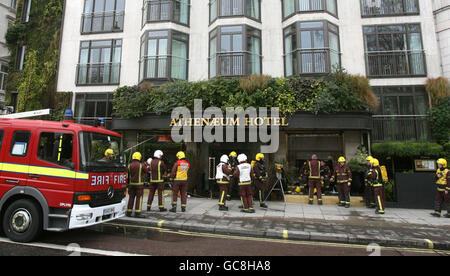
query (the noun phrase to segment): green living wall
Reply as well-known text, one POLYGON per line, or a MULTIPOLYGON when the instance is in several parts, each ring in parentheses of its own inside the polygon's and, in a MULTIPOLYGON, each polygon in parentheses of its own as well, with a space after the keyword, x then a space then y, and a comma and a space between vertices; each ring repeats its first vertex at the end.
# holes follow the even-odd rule
POLYGON ((274 78, 263 75, 253 75, 242 78, 215 78, 210 80, 194 82, 180 81, 172 82, 160 87, 155 87, 145 84, 139 86, 118 88, 115 92, 113 106, 115 115, 121 118, 137 118, 148 112, 161 113, 169 113, 176 107, 182 106, 193 110, 195 98, 203 100, 203 108, 214 106, 223 108, 230 107, 278 107, 281 113, 288 115, 300 111, 306 111, 314 113, 329 113, 359 111, 367 111, 377 105, 376 98, 370 87, 367 79, 363 77, 350 75, 343 71, 319 78, 305 78, 301 77, 283 78, 274 78))
POLYGON ((18 91, 18 102, 17 111, 20 112, 46 108, 55 109, 50 119, 57 119, 61 117, 62 111, 70 101, 70 94, 66 93, 60 93, 56 94, 56 81, 59 50, 64 4, 64 0, 33 0, 30 12, 29 22, 22 23, 21 19, 22 7, 25 1, 19 0, 17 11, 17 18, 15 24, 9 27, 6 36, 7 45, 11 54, 7 88, 7 103, 10 98, 10 91, 18 91), (26 46, 24 67, 22 71, 17 71, 15 66, 17 52, 22 46, 26 46))

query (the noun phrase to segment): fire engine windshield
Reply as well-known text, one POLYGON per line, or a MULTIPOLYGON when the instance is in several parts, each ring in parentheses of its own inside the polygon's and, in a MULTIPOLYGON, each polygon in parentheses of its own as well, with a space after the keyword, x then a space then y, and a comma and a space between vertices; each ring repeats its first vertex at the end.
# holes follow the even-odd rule
POLYGON ((88 172, 109 172, 122 171, 125 167, 123 154, 120 150, 120 138, 115 136, 111 136, 103 134, 91 132, 80 132, 79 136, 80 138, 80 152, 81 170, 88 172))

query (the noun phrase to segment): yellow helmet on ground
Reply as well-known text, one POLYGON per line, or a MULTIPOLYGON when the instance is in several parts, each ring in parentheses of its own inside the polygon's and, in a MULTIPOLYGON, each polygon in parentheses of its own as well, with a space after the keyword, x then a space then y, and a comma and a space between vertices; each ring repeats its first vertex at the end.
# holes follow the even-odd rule
POLYGON ((379 160, 374 158, 371 160, 371 162, 372 166, 377 167, 379 166, 379 160))
POLYGON ((114 151, 113 150, 109 148, 109 150, 108 148, 105 152, 105 157, 108 157, 110 155, 114 155, 114 151))
POLYGON ((257 160, 255 161, 259 161, 265 158, 264 154, 260 153, 257 154, 255 159, 257 160))
POLYGON ((177 153, 176 156, 178 159, 182 159, 186 158, 186 156, 184 152, 181 151, 177 153))
POLYGON ((300 193, 301 191, 301 189, 298 185, 295 190, 296 193, 300 193))
POLYGON ((142 157, 141 153, 139 152, 135 152, 132 157, 133 160, 136 160, 141 161, 142 157))
POLYGON ((440 164, 445 168, 447 167, 447 161, 445 159, 441 158, 437 160, 437 163, 440 164))
POLYGON ((370 161, 369 162, 373 159, 375 159, 371 156, 368 156, 366 159, 366 161, 370 161))
POLYGON ((237 154, 234 150, 233 153, 232 151, 229 155, 229 157, 233 157, 237 158, 238 155, 237 154))
POLYGON ((341 158, 340 156, 338 160, 339 164, 341 162, 346 162, 346 161, 345 157, 341 156, 341 158))

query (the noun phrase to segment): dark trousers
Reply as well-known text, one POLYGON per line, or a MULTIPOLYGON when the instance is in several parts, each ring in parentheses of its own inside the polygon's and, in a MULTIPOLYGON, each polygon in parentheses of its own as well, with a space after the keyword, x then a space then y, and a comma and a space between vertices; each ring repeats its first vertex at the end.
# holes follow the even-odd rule
POLYGON ((186 181, 174 181, 173 184, 173 199, 172 206, 177 205, 178 198, 178 194, 180 191, 181 197, 181 205, 182 207, 186 207, 187 202, 187 198, 188 182, 186 181))
POLYGON ((260 204, 264 204, 265 203, 264 182, 260 180, 256 180, 254 181, 255 187, 255 192, 257 193, 260 204))
POLYGON ((253 193, 251 184, 247 184, 249 185, 240 185, 239 188, 239 192, 241 199, 241 200, 243 207, 244 210, 253 209, 253 193))
POLYGON ((308 181, 309 191, 309 200, 313 200, 314 196, 314 188, 316 188, 317 192, 317 198, 318 200, 322 200, 321 185, 321 180, 319 179, 311 179, 308 181))
POLYGON ((135 213, 140 213, 142 210, 142 202, 143 198, 144 186, 142 185, 135 185, 137 186, 130 185, 128 189, 128 193, 129 197, 127 212, 131 212, 133 211, 133 207, 135 204, 135 213))
POLYGON ((450 213, 450 195, 445 195, 445 191, 437 191, 435 201, 435 211, 440 213, 442 210, 444 202, 445 203, 447 207, 447 212, 450 213))
POLYGON ((365 185, 365 192, 364 190, 365 196, 365 203, 367 207, 370 207, 375 205, 374 195, 374 191, 373 186, 372 186, 369 184, 368 183, 366 187, 365 185))
POLYGON ((219 206, 225 206, 226 204, 226 197, 228 193, 228 189, 229 183, 227 184, 222 183, 218 183, 219 189, 219 206))
POLYGON ((380 187, 374 187, 374 195, 377 208, 378 211, 384 213, 385 209, 385 191, 383 186, 378 186, 380 187))
POLYGON ((344 182, 346 183, 338 183, 336 187, 338 192, 339 202, 339 203, 344 204, 350 204, 350 187, 348 187, 348 182, 344 182))
POLYGON ((158 191, 158 204, 159 208, 164 208, 163 197, 163 192, 165 184, 164 182, 160 183, 153 183, 151 182, 149 186, 150 187, 149 192, 148 200, 147 205, 149 207, 151 207, 154 197, 156 190, 158 191))

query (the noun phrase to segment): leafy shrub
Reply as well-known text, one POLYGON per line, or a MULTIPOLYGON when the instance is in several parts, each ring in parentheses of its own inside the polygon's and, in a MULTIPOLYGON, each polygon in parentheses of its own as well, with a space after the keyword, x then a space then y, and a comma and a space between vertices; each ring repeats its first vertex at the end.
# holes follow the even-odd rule
POLYGON ((364 173, 366 171, 367 167, 367 163, 366 158, 368 157, 368 153, 365 147, 363 146, 359 146, 356 154, 355 157, 348 162, 348 165, 352 172, 364 173))
POLYGON ((375 156, 388 157, 401 157, 399 158, 408 157, 426 156, 433 157, 438 157, 445 154, 444 147, 436 143, 421 143, 399 142, 387 142, 385 143, 374 143, 372 146, 372 151, 375 156))
POLYGON ((438 78, 432 79, 428 79, 425 86, 426 90, 430 96, 433 104, 434 105, 438 104, 440 100, 450 96, 450 85, 449 81, 445 78, 444 77, 440 77, 438 78))
POLYGON ((437 104, 430 109, 428 113, 428 121, 430 125, 430 128, 434 137, 436 138, 439 143, 444 144, 449 142, 450 132, 450 96, 446 97, 446 98, 439 100, 437 104))

